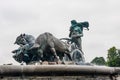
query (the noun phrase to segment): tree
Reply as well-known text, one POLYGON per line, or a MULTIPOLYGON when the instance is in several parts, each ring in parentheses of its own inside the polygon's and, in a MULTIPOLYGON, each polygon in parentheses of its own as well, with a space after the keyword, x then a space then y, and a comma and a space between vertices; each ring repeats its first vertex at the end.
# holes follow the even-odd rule
POLYGON ((104 58, 102 57, 96 57, 90 62, 97 65, 105 65, 106 63, 104 58))
POLYGON ((116 49, 116 47, 113 47, 108 50, 107 59, 107 65, 111 67, 120 67, 120 50, 116 49))

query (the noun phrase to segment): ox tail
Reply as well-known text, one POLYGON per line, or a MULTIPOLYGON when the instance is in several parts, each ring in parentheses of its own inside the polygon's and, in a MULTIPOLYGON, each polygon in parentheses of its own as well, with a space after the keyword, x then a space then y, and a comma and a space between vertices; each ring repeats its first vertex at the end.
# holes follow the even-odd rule
POLYGON ((71 39, 69 38, 60 38, 60 40, 66 40, 71 41, 71 39))
POLYGON ((62 40, 60 41, 65 40, 67 41, 67 43, 71 42, 72 44, 72 39, 68 38, 61 38, 58 40, 62 40))

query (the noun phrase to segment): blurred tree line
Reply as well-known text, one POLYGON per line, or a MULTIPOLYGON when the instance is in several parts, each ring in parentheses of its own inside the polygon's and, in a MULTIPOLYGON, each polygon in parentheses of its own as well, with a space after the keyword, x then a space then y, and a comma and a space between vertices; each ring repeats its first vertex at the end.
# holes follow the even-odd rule
POLYGON ((90 62, 97 65, 104 65, 112 67, 120 67, 120 50, 118 49, 115 48, 117 47, 113 47, 109 49, 108 50, 107 57, 107 61, 104 61, 106 60, 102 57, 96 57, 90 62))

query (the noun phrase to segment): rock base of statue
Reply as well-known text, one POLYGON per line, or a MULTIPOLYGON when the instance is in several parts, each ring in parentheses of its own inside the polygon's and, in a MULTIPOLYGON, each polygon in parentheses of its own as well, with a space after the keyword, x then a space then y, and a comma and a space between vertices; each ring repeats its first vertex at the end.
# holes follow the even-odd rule
POLYGON ((120 68, 118 67, 114 67, 98 66, 89 66, 83 65, 85 66, 81 65, 46 65, 50 63, 48 62, 44 62, 44 65, 35 65, 37 66, 33 65, 0 65, 0 80, 120 80, 120 68))

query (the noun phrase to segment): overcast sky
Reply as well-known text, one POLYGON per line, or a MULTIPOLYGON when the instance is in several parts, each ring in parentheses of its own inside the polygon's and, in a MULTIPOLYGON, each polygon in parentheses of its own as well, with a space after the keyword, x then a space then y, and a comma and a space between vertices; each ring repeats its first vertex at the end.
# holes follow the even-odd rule
POLYGON ((82 44, 85 55, 86 62, 90 62, 94 57, 99 56, 97 57, 103 56, 105 59, 107 56, 107 50, 113 46, 115 46, 120 49, 120 1, 118 0, 0 0, 0 34, 1 32, 0 39, 0 64, 5 64, 10 63, 17 64, 17 63, 12 57, 13 53, 12 55, 11 51, 18 48, 18 46, 13 44, 17 36, 18 36, 22 33, 30 34, 34 36, 35 38, 40 34, 46 32, 50 32, 55 36, 58 38, 68 37, 70 25, 70 21, 74 19, 78 22, 88 21, 90 25, 90 30, 88 31, 84 30, 84 36, 82 39, 82 44))

